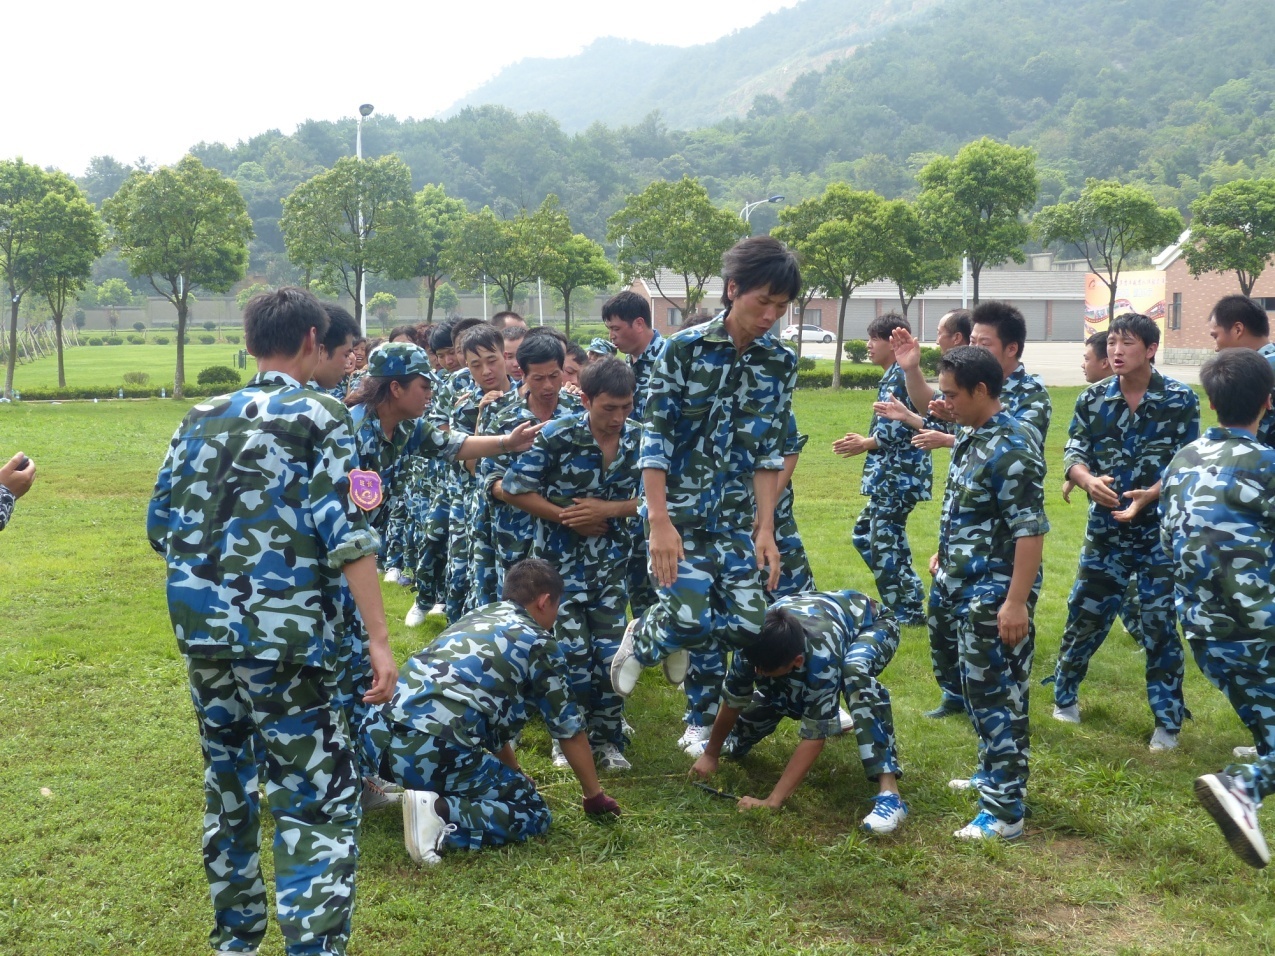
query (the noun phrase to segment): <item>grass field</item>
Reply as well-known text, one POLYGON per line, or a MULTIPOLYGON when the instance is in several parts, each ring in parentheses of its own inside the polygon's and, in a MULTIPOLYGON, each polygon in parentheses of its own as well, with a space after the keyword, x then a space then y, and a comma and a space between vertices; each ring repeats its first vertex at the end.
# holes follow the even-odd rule
MULTIPOLYGON (((64 350, 64 367, 68 386, 117 386, 123 384, 124 373, 139 371, 150 375, 149 383, 155 386, 166 384, 171 391, 176 363, 176 345, 164 345, 81 346, 64 350)), ((189 344, 185 346, 185 373, 187 382, 194 383, 200 370, 215 365, 235 367, 235 359, 241 346, 222 343, 213 345, 189 344)), ((47 357, 15 368, 14 385, 19 392, 34 387, 54 387, 58 386, 56 357, 47 357)))
MULTIPOLYGON (((974 954, 1267 953, 1275 951, 1275 904, 1270 876, 1240 864, 1191 795, 1192 778, 1227 763, 1231 746, 1250 741, 1221 696, 1188 664, 1186 694, 1193 715, 1175 752, 1152 756, 1140 653, 1118 627, 1096 659, 1082 691, 1083 726, 1051 721, 1048 691, 1034 694, 1029 833, 1009 846, 960 845, 950 834, 973 816, 972 798, 947 790, 947 779, 969 773, 975 753, 974 735, 958 719, 935 723, 920 715, 936 701, 924 629, 910 627, 884 680, 892 693, 911 818, 893 838, 868 840, 855 830, 875 789, 863 776, 852 740, 834 740, 784 812, 744 814, 685 785, 688 761, 672 744, 680 731, 678 695, 650 672, 631 703, 634 772, 605 780, 627 812, 613 825, 586 821, 571 773, 551 768, 544 729, 530 727, 521 757, 556 811, 548 837, 499 851, 447 856, 440 867, 418 870, 405 856, 398 813, 374 814, 365 822, 352 954, 772 954, 974 954)), ((38 461, 41 477, 0 538, 0 951, 9 956, 204 953, 210 912, 200 859, 201 769, 194 721, 164 604, 162 564, 144 541, 144 508, 164 447, 184 408, 179 402, 0 406, 0 455, 22 449, 38 461)), ((797 474, 798 515, 821 587, 873 589, 871 577, 849 543, 861 466, 832 456, 831 439, 867 423, 870 394, 800 393, 799 419, 813 437, 797 474)), ((1077 390, 1058 389, 1048 451, 1050 534, 1038 621, 1037 678, 1051 673, 1084 524, 1084 507, 1061 503, 1056 481, 1066 423, 1077 390)), ((768 793, 796 741, 788 725, 741 764, 725 763, 720 785, 735 792, 768 793)), ((433 632, 404 629, 408 592, 386 587, 394 648, 400 662, 433 632)), ((913 547, 922 562, 935 545, 938 502, 919 507, 911 523, 913 547)), ((283 952, 273 926, 262 954, 283 952)))

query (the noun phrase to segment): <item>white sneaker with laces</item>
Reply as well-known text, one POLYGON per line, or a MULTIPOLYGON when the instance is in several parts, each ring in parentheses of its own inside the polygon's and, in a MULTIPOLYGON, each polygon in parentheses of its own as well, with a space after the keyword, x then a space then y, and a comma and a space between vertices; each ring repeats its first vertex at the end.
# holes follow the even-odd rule
POLYGON ((1075 724, 1081 724, 1081 719, 1077 703, 1063 707, 1055 704, 1052 715, 1054 719, 1060 722, 1075 724))
POLYGON ((986 811, 980 811, 971 823, 954 833, 955 838, 966 840, 980 840, 995 839, 1010 840, 1021 836, 1023 832, 1023 821, 1009 822, 1002 821, 986 811))
POLYGON ((622 771, 632 770, 632 766, 616 744, 610 743, 604 743, 598 749, 599 756, 598 760, 599 768, 603 770, 622 771))
POLYGON ((558 740, 553 740, 551 749, 552 765, 556 768, 569 768, 570 764, 566 756, 563 752, 558 740))
POLYGON ((402 579, 400 570, 396 568, 390 568, 385 571, 383 578, 384 582, 390 584, 400 584, 402 579))
POLYGON ((1178 746, 1178 734, 1157 726, 1150 740, 1148 749, 1152 752, 1162 752, 1174 749, 1178 746))
POLYGON ((1232 753, 1234 758, 1243 760, 1250 759, 1256 759, 1258 755, 1256 746, 1238 746, 1233 749, 1232 753))
POLYGON ((639 619, 635 617, 627 626, 622 641, 613 658, 610 667, 610 675, 614 691, 621 697, 626 698, 631 695, 641 675, 642 666, 635 656, 634 645, 634 635, 639 619))
POLYGON ((434 807, 439 795, 431 792, 406 790, 402 796, 404 835, 405 845, 412 860, 418 864, 435 865, 442 861, 439 853, 448 834, 456 831, 456 825, 445 823, 434 807))
POLYGON ((429 616, 446 616, 446 607, 444 603, 439 602, 432 606, 428 613, 429 616))
POLYGON ((948 785, 949 789, 960 792, 968 791, 974 788, 973 781, 969 778, 958 778, 949 780, 948 785))
POLYGON ((1248 787, 1239 779, 1220 772, 1201 776, 1194 781, 1196 797, 1220 827, 1231 849, 1248 865, 1260 869, 1268 865, 1270 858, 1268 847, 1256 821, 1256 811, 1261 804, 1249 795, 1248 787))
POLYGON ((897 793, 882 793, 874 798, 872 811, 862 820, 861 829, 875 835, 891 833, 905 820, 908 814, 908 809, 897 793))
POLYGON ((678 746, 688 755, 697 758, 703 754, 711 735, 711 726, 701 726, 689 725, 678 741, 678 746))
POLYGON ((406 615, 404 624, 408 627, 417 627, 424 623, 427 615, 425 611, 414 603, 406 615))

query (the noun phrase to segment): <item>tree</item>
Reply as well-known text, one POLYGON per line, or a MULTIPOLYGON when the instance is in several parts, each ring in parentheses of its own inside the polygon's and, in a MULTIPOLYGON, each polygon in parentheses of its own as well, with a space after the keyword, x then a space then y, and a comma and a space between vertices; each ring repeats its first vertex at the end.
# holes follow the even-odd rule
POLYGON ((390 318, 397 309, 398 304, 397 297, 390 293, 382 291, 374 294, 370 299, 367 306, 367 310, 378 318, 383 330, 388 328, 390 318))
POLYGON ((1255 283, 1275 254, 1275 179, 1235 180, 1219 186, 1191 203, 1192 224, 1190 238, 1184 250, 1187 265, 1193 277, 1212 271, 1235 271, 1243 295, 1249 296, 1255 283))
POLYGON ((456 291, 450 284, 443 282, 434 289, 434 305, 441 310, 444 316, 450 318, 458 307, 460 302, 460 298, 456 291))
POLYGON ((960 277, 960 261, 945 250, 934 225, 914 203, 903 200, 891 200, 881 206, 878 239, 882 276, 896 284, 902 313, 906 318, 911 303, 919 293, 956 280, 960 277))
POLYGON ((618 274, 606 258, 603 248, 597 243, 582 234, 576 234, 556 248, 549 259, 543 279, 562 296, 566 331, 569 335, 571 323, 571 295, 578 289, 584 287, 606 287, 618 282, 618 274))
POLYGON ((967 256, 973 281, 973 302, 978 304, 980 275, 984 266, 994 266, 1009 260, 1022 263, 1025 259, 1022 247, 1029 237, 1029 228, 1020 216, 1034 204, 1039 189, 1034 150, 1000 143, 985 137, 963 147, 954 158, 938 157, 919 170, 918 179, 922 187, 919 200, 922 210, 931 218, 948 254, 967 256))
POLYGON ((109 156, 96 156, 91 158, 84 175, 80 177, 79 184, 90 202, 97 206, 115 194, 127 179, 133 170, 131 166, 121 163, 109 156))
POLYGON ((1183 220, 1177 209, 1161 208, 1145 187, 1091 178, 1086 182, 1079 199, 1046 207, 1037 214, 1034 224, 1044 245, 1059 242, 1075 245, 1087 261, 1091 270, 1107 287, 1109 292, 1108 319, 1114 319, 1119 277, 1127 259, 1132 254, 1171 244, 1183 231, 1183 220))
POLYGON ((444 251, 447 241, 459 227, 467 212, 464 201, 448 197, 442 186, 428 184, 415 195, 411 235, 403 266, 391 273, 391 278, 420 278, 427 297, 426 322, 432 321, 439 285, 446 274, 444 266, 444 251))
POLYGON ((273 287, 267 284, 259 283, 254 283, 240 290, 236 297, 236 304, 239 311, 243 312, 249 301, 257 295, 264 293, 273 291, 273 287))
POLYGON ((476 285, 487 279, 500 287, 507 309, 513 310, 518 286, 545 275, 555 251, 571 238, 570 222, 558 206, 557 196, 550 194, 535 213, 529 216, 524 208, 512 219, 502 220, 487 206, 477 214, 467 216, 445 246, 444 262, 456 281, 467 288, 476 285))
POLYGON ((76 184, 62 173, 50 173, 50 179, 54 191, 47 202, 43 214, 47 219, 45 225, 49 254, 34 287, 48 302, 55 330, 59 387, 66 387, 62 336, 64 315, 67 303, 75 300, 88 283, 94 261, 104 252, 104 228, 97 211, 76 184))
POLYGON ((110 278, 98 285, 95 291, 95 304, 106 309, 108 314, 108 323, 112 331, 117 330, 120 316, 118 311, 120 307, 130 305, 136 301, 136 297, 125 281, 119 278, 110 278))
POLYGON ((46 241, 47 233, 56 220, 53 210, 59 200, 51 196, 52 188, 50 175, 18 158, 10 161, 0 161, 0 270, 7 288, 10 306, 8 349, 4 395, 12 399, 14 373, 16 365, 18 317, 23 295, 39 280, 53 251, 53 244, 46 241))
POLYGON ((331 292, 343 291, 353 299, 355 317, 363 318, 362 286, 365 275, 402 271, 410 238, 414 213, 410 171, 395 155, 373 159, 339 158, 333 167, 298 185, 284 201, 280 225, 289 259, 306 269, 307 275, 316 274, 320 286, 331 292))
POLYGON ((737 216, 713 205, 705 188, 695 179, 685 177, 676 183, 657 179, 639 194, 628 197, 623 208, 607 220, 607 240, 619 245, 618 264, 626 282, 638 276, 653 283, 663 298, 670 298, 661 286, 660 271, 666 270, 682 277, 685 289, 685 314, 692 314, 704 297, 704 287, 708 280, 720 272, 722 254, 749 232, 749 226, 737 216))
POLYGON ((780 211, 781 226, 773 233, 775 237, 796 249, 803 263, 803 280, 808 284, 837 294, 840 298, 832 387, 839 388, 844 336, 844 323, 848 302, 855 288, 880 278, 883 274, 877 238, 885 201, 876 193, 854 190, 845 183, 832 183, 822 195, 780 211))
POLYGON ((193 288, 199 287, 224 294, 244 275, 248 257, 247 244, 254 234, 242 196, 233 182, 188 154, 176 166, 158 168, 152 172, 135 171, 114 196, 103 204, 103 214, 133 275, 147 277, 153 288, 177 309, 174 397, 181 397, 184 389, 184 344, 193 288))

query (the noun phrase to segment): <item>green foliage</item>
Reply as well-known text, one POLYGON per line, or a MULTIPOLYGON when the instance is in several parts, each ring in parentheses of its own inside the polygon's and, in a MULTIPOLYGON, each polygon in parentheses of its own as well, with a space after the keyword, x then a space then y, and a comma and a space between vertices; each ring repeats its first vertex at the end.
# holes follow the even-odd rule
POLYGON ((513 309, 517 291, 520 286, 546 274, 555 250, 571 239, 570 223, 554 195, 549 195, 532 215, 524 207, 511 219, 499 219, 489 206, 463 219, 445 245, 443 258, 455 282, 464 287, 476 287, 486 278, 500 289, 507 309, 513 309))
MULTIPOLYGON (((862 367, 851 367, 841 369, 838 388, 858 390, 868 389, 875 390, 880 385, 881 371, 877 366, 862 367)), ((798 371, 797 387, 804 389, 821 389, 834 387, 832 371, 817 369, 809 371, 798 371)))
POLYGON ((367 306, 367 311, 379 317, 383 323, 397 310, 398 304, 397 297, 390 293, 382 291, 374 294, 369 300, 367 306))
POLYGON ((124 384, 129 385, 144 385, 148 383, 150 378, 149 373, 138 371, 124 373, 123 380, 124 384))
POLYGON ((104 341, 106 345, 115 346, 124 344, 124 339, 118 335, 112 335, 105 338, 104 341))
POLYGON ((694 314, 704 296, 704 287, 709 278, 720 273, 722 254, 748 233, 748 226, 738 216, 714 206, 706 188, 697 180, 685 175, 678 181, 655 180, 640 193, 628 196, 623 207, 607 221, 607 240, 620 245, 617 259, 625 281, 638 277, 648 280, 666 298, 684 300, 686 315, 694 314), (665 290, 661 284, 661 270, 667 270, 682 280, 681 289, 665 290))
POLYGON ((226 366, 211 366, 199 371, 196 382, 201 385, 232 385, 236 387, 241 383, 240 373, 236 369, 226 366))
POLYGON ((239 344, 241 340, 241 336, 237 334, 228 334, 224 336, 226 342, 233 344, 239 344))
POLYGON ((261 283, 254 283, 240 290, 236 297, 236 304, 238 311, 242 313, 251 299, 257 295, 274 290, 270 285, 261 283))
POLYGON ((216 343, 216 336, 209 334, 202 334, 198 336, 198 341, 202 344, 210 345, 216 343))
POLYGON ((99 337, 91 337, 87 339, 87 344, 90 346, 101 346, 105 344, 103 338, 99 337))
POLYGON ((154 344, 163 345, 167 345, 172 341, 171 338, 165 335, 152 336, 151 340, 154 344))
POLYGON ((582 234, 575 234, 550 250, 545 262, 542 275, 545 282, 562 296, 566 328, 569 333, 571 322, 571 295, 579 288, 606 288, 618 282, 618 275, 607 259, 603 248, 597 243, 582 234))
POLYGON ((915 203, 904 200, 894 200, 884 203, 880 210, 878 221, 877 253, 880 258, 881 277, 895 283, 899 291, 901 306, 906 310, 916 296, 928 290, 960 279, 960 259, 946 249, 936 223, 915 203))
POLYGON ((456 305, 446 306, 437 301, 443 277, 446 273, 444 254, 447 242, 458 229, 467 212, 465 203, 461 200, 449 197, 441 185, 427 184, 415 195, 411 232, 408 249, 392 278, 420 278, 427 297, 426 322, 432 321, 436 304, 447 314, 456 305))
POLYGON ((146 332, 146 327, 144 323, 140 321, 133 323, 132 327, 137 333, 142 334, 146 332))
POLYGON ((856 339, 846 341, 843 346, 846 356, 851 359, 854 363, 859 364, 863 363, 866 359, 868 354, 868 349, 866 341, 856 339))
POLYGON ((217 330, 217 323, 212 321, 206 321, 202 323, 202 328, 207 331, 211 332, 217 330))
POLYGON ((575 326, 569 333, 569 338, 586 349, 593 339, 598 338, 609 341, 609 334, 605 325, 600 323, 588 323, 575 326))
POLYGON ((1256 281, 1275 255, 1275 179, 1265 178, 1253 180, 1240 180, 1220 185, 1191 204, 1192 221, 1190 239, 1184 250, 1189 269, 1194 276, 1210 271, 1232 271, 1236 273, 1241 292, 1249 296, 1256 281))
POLYGON ((443 282, 435 287, 430 307, 432 316, 432 309, 436 308, 442 312, 444 316, 450 318, 459 305, 460 299, 455 289, 449 283, 443 282))
POLYGON ((815 358, 808 356, 799 356, 797 366, 799 371, 810 371, 815 369, 817 365, 817 361, 815 358))
POLYGON ((942 357, 942 352, 938 347, 921 346, 921 367, 923 372, 928 376, 932 377, 937 375, 938 360, 942 357))
POLYGON ((128 334, 127 339, 128 343, 134 345, 140 345, 145 344, 146 340, 144 336, 136 334, 128 334))

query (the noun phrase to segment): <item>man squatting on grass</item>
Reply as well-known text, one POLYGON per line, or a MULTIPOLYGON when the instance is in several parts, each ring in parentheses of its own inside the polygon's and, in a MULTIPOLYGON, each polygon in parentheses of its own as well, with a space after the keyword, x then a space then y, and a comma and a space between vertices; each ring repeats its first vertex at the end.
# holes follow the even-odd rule
POLYGON ((796 373, 796 357, 768 333, 802 285, 796 256, 771 236, 758 236, 741 241, 723 256, 723 313, 711 321, 671 335, 651 377, 642 443, 643 513, 649 528, 650 569, 658 587, 656 605, 630 623, 610 669, 614 688, 624 697, 633 691, 642 668, 663 662, 666 676, 674 685, 687 676, 687 650, 718 645, 738 651, 758 641, 767 609, 766 588, 777 586, 782 566, 774 538, 774 517, 789 413, 796 373))
POLYGON ((842 732, 839 708, 843 694, 851 712, 860 755, 867 777, 878 782, 880 791, 861 827, 869 834, 892 833, 908 814, 897 790, 899 770, 889 693, 876 679, 892 659, 899 645, 899 625, 890 611, 857 591, 813 592, 781 598, 767 613, 759 641, 735 654, 723 688, 722 702, 705 749, 690 771, 706 780, 716 772, 721 753, 741 757, 774 731, 785 716, 800 720, 799 742, 776 786, 764 801, 746 795, 738 800, 741 811, 763 806, 777 810, 800 785, 822 751, 827 738, 842 732))
POLYGON ((1164 516, 1160 529, 1163 546, 1172 559, 1177 615, 1198 666, 1212 684, 1222 691, 1257 743, 1254 763, 1237 762, 1216 773, 1203 775, 1194 782, 1196 795, 1221 828, 1230 846, 1247 864, 1266 867, 1270 854, 1256 819, 1256 810, 1275 789, 1275 556, 1275 450, 1255 437, 1263 416, 1271 418, 1271 393, 1275 378, 1267 358, 1252 349, 1224 348, 1201 367, 1201 380, 1220 424, 1179 451, 1168 466, 1163 485, 1164 516))
POLYGON ((267 768, 266 796, 275 822, 274 854, 277 914, 288 954, 343 954, 351 930, 361 778, 336 683, 342 575, 367 627, 367 653, 372 679, 364 698, 369 704, 386 701, 396 680, 376 570, 377 537, 349 499, 351 469, 357 462, 348 416, 339 402, 309 387, 329 318, 310 292, 288 287, 250 300, 244 318, 246 347, 258 360, 258 373, 242 390, 195 405, 174 434, 150 503, 147 532, 152 546, 167 559, 169 613, 186 663, 205 763, 204 861, 215 915, 209 942, 220 952, 254 953, 267 929, 267 904, 260 863, 258 765, 267 768))
POLYGON ((937 598, 953 612, 962 697, 978 739, 978 765, 970 778, 951 781, 952 789, 977 791, 981 812, 955 835, 962 839, 1014 838, 1022 834, 1029 751, 1029 682, 1034 649, 1034 611, 1042 579, 1041 564, 1044 536, 1049 530, 1043 499, 1045 466, 1035 433, 1002 409, 999 397, 1004 377, 1002 365, 992 353, 978 346, 953 349, 939 361, 939 386, 957 424, 964 426, 956 441, 940 518, 938 551, 930 561, 937 598))
POLYGON ((619 815, 618 803, 604 793, 598 781, 585 722, 575 702, 567 662, 552 636, 563 588, 562 576, 546 561, 530 558, 512 565, 504 577, 503 601, 472 611, 440 634, 432 643, 405 663, 393 699, 368 722, 367 737, 380 755, 381 774, 403 785, 404 839, 409 854, 416 863, 436 864, 443 846, 472 850, 524 840, 546 831, 551 821, 550 811, 532 781, 519 767, 512 743, 532 715, 538 715, 561 747, 582 786, 586 813, 619 815))

